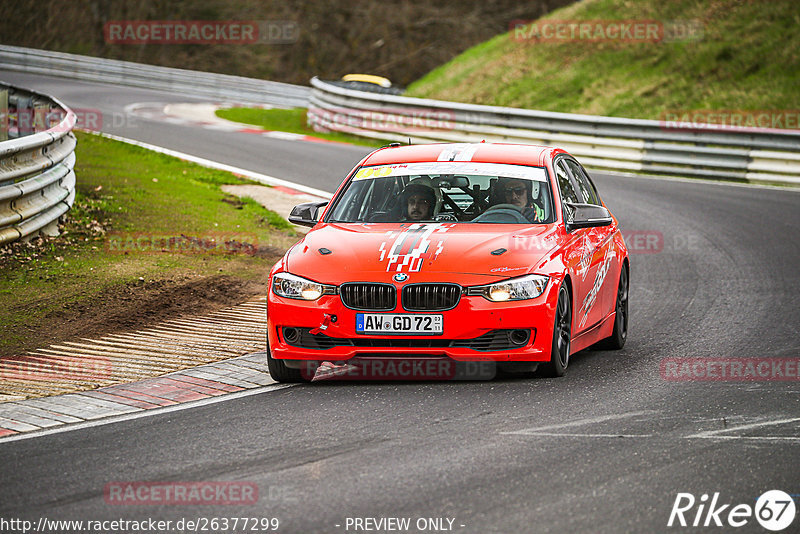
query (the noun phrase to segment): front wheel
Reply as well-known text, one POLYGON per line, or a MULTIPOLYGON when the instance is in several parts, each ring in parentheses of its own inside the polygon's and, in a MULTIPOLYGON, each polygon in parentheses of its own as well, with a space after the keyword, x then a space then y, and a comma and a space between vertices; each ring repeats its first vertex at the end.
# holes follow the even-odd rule
POLYGON ((618 290, 615 307, 615 320, 612 335, 598 343, 598 348, 610 350, 618 350, 623 348, 627 339, 628 323, 629 278, 627 266, 623 264, 621 269, 618 290))
POLYGON ((310 378, 304 376, 302 370, 287 367, 285 363, 282 360, 274 359, 271 355, 269 347, 267 347, 267 366, 271 377, 279 383, 296 383, 309 382, 310 378))
POLYGON ((565 285, 562 285, 559 291, 558 300, 555 317, 550 361, 540 367, 542 376, 551 377, 560 377, 564 375, 568 366, 570 353, 571 335, 571 305, 569 295, 565 285))

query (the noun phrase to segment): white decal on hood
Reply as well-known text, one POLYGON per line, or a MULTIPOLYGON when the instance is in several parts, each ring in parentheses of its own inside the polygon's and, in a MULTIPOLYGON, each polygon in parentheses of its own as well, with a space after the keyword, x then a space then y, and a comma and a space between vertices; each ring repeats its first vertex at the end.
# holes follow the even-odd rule
POLYGON ((382 242, 379 248, 380 256, 379 261, 387 260, 387 272, 400 272, 405 269, 409 272, 416 272, 420 270, 424 261, 428 259, 435 260, 443 250, 445 240, 439 239, 436 247, 432 254, 428 252, 434 235, 445 232, 451 228, 453 224, 431 223, 413 223, 403 230, 399 232, 392 231, 387 233, 387 240, 382 242))

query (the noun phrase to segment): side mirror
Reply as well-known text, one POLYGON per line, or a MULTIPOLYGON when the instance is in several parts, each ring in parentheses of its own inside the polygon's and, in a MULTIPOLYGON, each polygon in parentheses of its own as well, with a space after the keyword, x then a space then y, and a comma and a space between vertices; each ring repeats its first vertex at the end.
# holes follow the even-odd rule
POLYGON ((311 227, 315 226, 318 221, 318 213, 319 209, 327 205, 330 201, 323 201, 321 202, 314 202, 301 204, 294 207, 291 212, 288 218, 289 222, 294 224, 311 227))
POLYGON ((566 203, 567 209, 564 214, 567 232, 577 229, 582 228, 608 226, 612 224, 613 220, 609 212, 605 207, 593 204, 571 203, 566 203))

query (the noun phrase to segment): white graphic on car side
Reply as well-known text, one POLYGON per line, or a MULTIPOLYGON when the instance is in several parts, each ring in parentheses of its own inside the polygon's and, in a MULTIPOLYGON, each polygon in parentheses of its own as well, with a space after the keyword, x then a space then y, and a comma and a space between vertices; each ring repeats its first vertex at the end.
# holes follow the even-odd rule
POLYGON ((585 280, 587 273, 588 273, 594 251, 590 240, 587 235, 583 235, 581 245, 581 257, 575 274, 581 275, 581 280, 585 280))
POLYGON ((413 223, 403 230, 399 232, 392 231, 387 233, 387 240, 382 242, 379 248, 380 256, 379 261, 387 260, 386 272, 401 272, 405 270, 409 272, 419 272, 425 260, 433 261, 442 253, 444 246, 444 238, 439 240, 433 252, 429 252, 430 246, 436 234, 440 234, 450 229, 453 224, 431 223, 413 223))
POLYGON ((581 317, 579 325, 581 328, 585 325, 589 312, 595 303, 598 295, 610 268, 611 261, 617 255, 612 247, 607 248, 602 262, 598 269, 593 286, 585 298, 579 311, 581 317))

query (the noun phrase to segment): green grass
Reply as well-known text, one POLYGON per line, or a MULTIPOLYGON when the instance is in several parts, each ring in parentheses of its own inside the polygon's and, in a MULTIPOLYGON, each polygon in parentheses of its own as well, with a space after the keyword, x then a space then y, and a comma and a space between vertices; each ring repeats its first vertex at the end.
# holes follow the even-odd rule
POLYGON ((271 131, 279 131, 307 135, 327 140, 373 147, 379 147, 392 142, 361 137, 338 132, 317 132, 307 126, 306 109, 301 108, 285 109, 230 108, 229 108, 216 110, 216 115, 224 119, 256 126, 271 131))
POLYGON ((585 0, 551 13, 541 20, 617 20, 644 19, 660 21, 696 20, 701 23, 702 38, 672 42, 558 42, 514 41, 508 32, 474 47, 412 84, 406 94, 410 96, 553 111, 637 118, 659 119, 664 112, 678 110, 796 110, 800 96, 800 13, 795 0, 764 2, 708 0, 585 0))
POLYGON ((141 277, 146 284, 223 275, 246 282, 265 279, 276 255, 298 238, 287 221, 253 201, 239 199, 223 192, 220 184, 248 183, 229 173, 214 170, 94 135, 78 133, 76 200, 59 237, 29 244, 19 242, 0 248, 0 321, 3 333, 0 337, 0 352, 7 352, 25 342, 29 332, 44 327, 73 305, 90 302, 99 295, 114 289, 138 284, 141 277), (137 249, 113 250, 111 237, 142 236, 163 239, 183 236, 203 238, 220 235, 269 250, 269 254, 250 255, 241 253, 186 253, 173 249, 142 251, 137 249))

